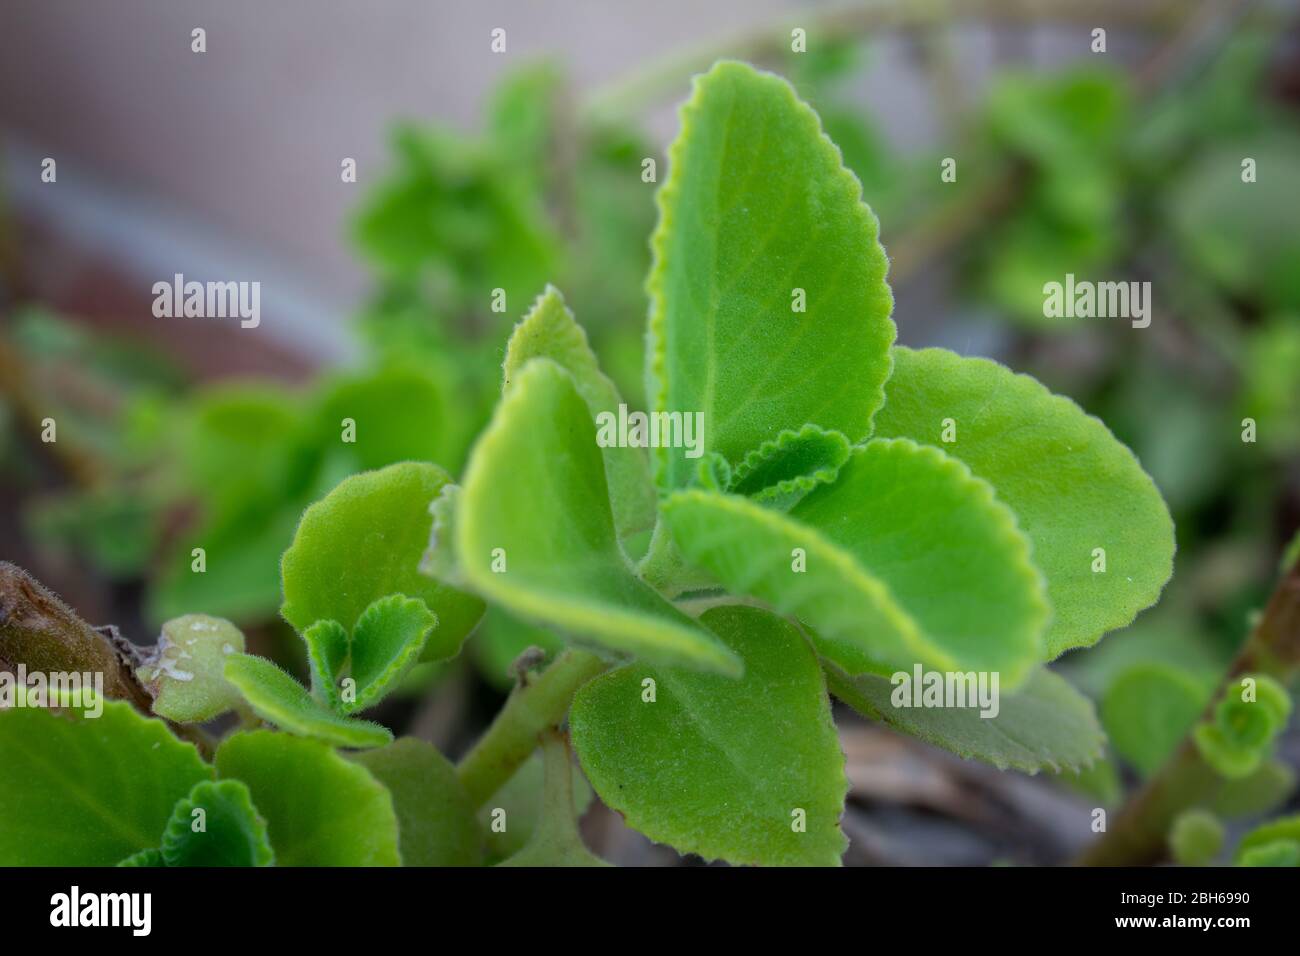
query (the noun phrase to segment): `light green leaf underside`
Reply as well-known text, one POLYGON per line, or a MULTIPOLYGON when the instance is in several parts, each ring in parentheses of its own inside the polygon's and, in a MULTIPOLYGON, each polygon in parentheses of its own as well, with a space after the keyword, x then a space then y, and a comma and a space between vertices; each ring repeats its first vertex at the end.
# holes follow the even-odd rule
POLYGON ((423 601, 394 594, 375 601, 358 619, 351 638, 350 675, 356 682, 356 698, 354 702, 343 701, 342 708, 347 713, 363 710, 379 702, 400 680, 403 675, 419 660, 428 638, 435 632, 436 620, 423 601))
POLYGON ((882 721, 898 730, 964 757, 979 759, 1003 769, 1013 768, 1034 774, 1044 767, 1057 771, 1082 769, 1100 757, 1105 739, 1091 702, 1062 678, 1043 668, 1033 672, 1015 694, 1001 694, 997 717, 981 718, 979 708, 894 707, 890 699, 896 687, 889 679, 871 675, 850 678, 832 664, 826 664, 828 684, 833 694, 865 716, 882 721))
POLYGON ((240 690, 248 704, 259 717, 293 734, 317 738, 338 746, 360 748, 381 746, 392 741, 392 733, 381 725, 340 715, 327 709, 290 676, 268 660, 254 655, 232 655, 226 664, 225 678, 240 690))
POLYGON ((873 441, 856 449, 834 484, 817 489, 784 516, 739 498, 691 491, 672 495, 663 510, 680 552, 707 569, 734 593, 752 595, 807 623, 819 652, 849 673, 890 673, 919 663, 938 670, 999 670, 1003 688, 1013 688, 1039 660, 1047 610, 1041 580, 1028 558, 1028 546, 1009 512, 995 501, 988 486, 941 452, 908 441, 873 441))
POLYGON ((345 758, 321 742, 269 731, 256 731, 228 737, 217 751, 215 762, 219 777, 239 780, 246 784, 261 815, 265 818, 278 866, 395 866, 401 863, 398 842, 398 822, 389 793, 364 767, 345 758))
POLYGON ((200 781, 211 779, 212 773, 192 745, 177 740, 162 721, 143 716, 124 702, 105 701, 99 718, 55 714, 42 708, 0 710, 0 866, 112 866, 138 852, 157 848, 173 806, 200 781))
MULTIPOLYGON (((548 286, 527 315, 515 328, 509 340, 504 365, 503 391, 507 391, 527 362, 534 358, 550 358, 569 373, 593 417, 605 411, 616 416, 622 399, 616 386, 601 370, 583 329, 575 320, 557 289, 548 286)), ((620 538, 654 527, 656 502, 649 460, 644 449, 632 447, 609 447, 602 449, 615 524, 620 538)))
POLYGON ((428 508, 448 479, 446 473, 433 464, 406 462, 349 477, 304 512, 293 542, 281 561, 284 599, 281 615, 301 633, 318 620, 335 620, 350 632, 363 611, 377 599, 395 593, 422 600, 438 618, 438 627, 427 643, 424 656, 428 661, 452 658, 483 613, 482 601, 419 573, 420 560, 428 543, 432 518, 428 508))
POLYGON ((591 416, 568 374, 548 359, 535 359, 518 375, 471 456, 460 498, 456 526, 458 562, 470 586, 521 617, 553 626, 562 633, 612 649, 659 661, 739 673, 739 660, 713 636, 660 597, 633 574, 616 540, 602 461, 591 416), (493 571, 494 561, 503 559, 505 570, 493 571))
POLYGON ((1129 668, 1116 678, 1107 689, 1100 705, 1101 718, 1115 751, 1145 776, 1158 769, 1187 733, 1207 704, 1211 691, 1176 668, 1156 663, 1142 663, 1129 668))
POLYGON ((272 865, 275 857, 267 835, 266 824, 253 805, 248 788, 238 780, 202 781, 187 796, 176 804, 163 836, 161 854, 164 864, 173 867, 190 866, 235 867, 272 865), (195 810, 203 810, 202 817, 196 817, 195 810))
POLYGON ((229 621, 201 614, 191 614, 164 622, 158 643, 151 651, 148 661, 136 669, 136 676, 154 698, 152 709, 158 715, 177 723, 196 723, 212 719, 234 707, 240 699, 239 693, 224 680, 223 671, 226 657, 245 650, 245 635, 229 621))
POLYGON ((1173 523, 1160 493, 1129 450, 1117 441, 1104 424, 1068 399, 1054 395, 1035 380, 987 360, 962 357, 944 350, 895 348, 895 371, 887 387, 887 403, 876 417, 876 435, 940 444, 944 418, 954 419, 957 441, 940 445, 996 489, 997 498, 1011 508, 1033 545, 1033 560, 1046 576, 1054 616, 1047 637, 1047 657, 1054 658, 1069 648, 1093 645, 1105 632, 1128 625, 1139 611, 1155 602, 1172 571, 1173 523), (1093 573, 1095 548, 1105 549, 1106 572, 1093 573))
POLYGON ((780 510, 787 510, 819 485, 832 483, 850 455, 850 443, 844 435, 806 424, 800 431, 787 430, 748 453, 731 473, 728 491, 780 510))
POLYGON ((431 745, 415 738, 403 737, 384 747, 351 755, 351 759, 363 765, 391 794, 398 821, 402 862, 406 866, 471 866, 481 864, 483 856, 483 837, 470 800, 457 778, 454 766, 431 745))
POLYGON ((574 767, 567 743, 559 734, 551 733, 543 736, 544 783, 540 815, 525 846, 499 865, 507 867, 602 867, 610 865, 590 851, 583 841, 577 825, 580 814, 574 799, 574 767))
MULTIPOLYGON (((862 201, 859 181, 843 167, 838 149, 822 134, 817 116, 782 79, 734 62, 723 62, 695 81, 694 94, 681 111, 681 130, 669 153, 669 176, 658 196, 660 219, 652 241, 654 264, 647 284, 651 299, 649 392, 659 411, 704 412, 706 447, 734 462, 777 432, 811 423, 843 433, 854 442, 868 436, 890 369, 889 347, 896 337, 886 259, 878 241, 878 222, 862 201), (795 288, 805 291, 806 312, 793 311, 795 288)), ((695 464, 678 449, 660 449, 656 476, 663 488, 682 488, 689 482, 695 464)))
POLYGON ((782 865, 836 865, 847 844, 839 826, 847 787, 844 764, 817 658, 802 636, 787 622, 761 609, 732 606, 710 610, 701 619, 745 660, 745 676, 736 682, 720 676, 633 663, 595 679, 577 692, 569 719, 573 741, 591 784, 609 807, 624 815, 628 824, 653 840, 669 844, 681 852, 743 864, 782 865), (655 680, 655 702, 643 702, 643 680, 655 680), (806 832, 796 832, 797 810, 806 813, 806 832))

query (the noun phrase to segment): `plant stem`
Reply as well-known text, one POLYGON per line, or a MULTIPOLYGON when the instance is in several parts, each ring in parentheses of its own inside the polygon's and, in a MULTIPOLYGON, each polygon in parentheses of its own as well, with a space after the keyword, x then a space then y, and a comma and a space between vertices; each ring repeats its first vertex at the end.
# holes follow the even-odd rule
MULTIPOLYGON (((1175 817, 1181 812, 1210 800, 1225 781, 1204 761, 1189 733, 1163 767, 1133 796, 1115 818, 1107 832, 1078 859, 1078 865, 1099 866, 1141 865, 1159 862, 1166 854, 1166 838, 1175 817)), ((1221 686, 1208 705, 1203 719, 1209 719, 1226 689, 1244 674, 1265 674, 1287 684, 1300 672, 1300 560, 1281 579, 1249 638, 1233 662, 1221 686)))
POLYGON ((517 687, 484 735, 458 765, 458 775, 476 809, 481 806, 505 783, 539 745, 539 734, 563 722, 577 689, 609 666, 594 654, 571 647, 562 653, 540 676, 517 687))

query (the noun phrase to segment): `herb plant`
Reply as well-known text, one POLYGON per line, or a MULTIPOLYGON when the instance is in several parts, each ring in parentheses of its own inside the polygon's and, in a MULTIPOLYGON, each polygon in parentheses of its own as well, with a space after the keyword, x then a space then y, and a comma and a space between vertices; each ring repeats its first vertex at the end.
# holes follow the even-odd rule
MULTIPOLYGON (((1026 772, 1083 770, 1101 754, 1105 737, 1089 700, 1045 666, 1066 651, 1090 647, 1155 601, 1173 569, 1173 522, 1156 486, 1104 424, 1033 380, 988 360, 898 346, 877 221, 815 114, 781 78, 725 61, 697 80, 671 155, 652 244, 646 392, 653 414, 704 414, 704 448, 601 447, 596 420, 624 404, 557 288, 545 289, 507 342, 501 396, 458 481, 432 461, 407 461, 346 478, 304 512, 281 563, 281 614, 305 643, 311 688, 252 653, 229 622, 194 614, 168 623, 164 642, 149 658, 124 650, 101 718, 22 707, 0 712, 0 862, 32 864, 463 865, 500 859, 510 780, 542 746, 545 796, 538 820, 515 838, 507 863, 594 864, 573 823, 584 785, 574 783, 569 746, 596 795, 647 837, 688 853, 738 864, 836 864, 848 843, 840 827, 847 785, 830 700, 963 756, 1026 772), (567 645, 542 668, 521 667, 518 686, 490 728, 459 764, 360 715, 392 693, 415 664, 453 659, 489 605, 544 628, 567 645), (995 718, 971 708, 898 708, 890 675, 917 669, 998 674, 1002 696, 995 718), (198 725, 233 709, 241 725, 216 742, 198 725)), ((103 639, 14 568, 6 576, 0 656, 49 665, 78 658, 103 639)), ((1242 775, 1257 769, 1290 701, 1270 685, 1264 709, 1234 716, 1232 703, 1196 741, 1216 764, 1242 775)), ((1279 861, 1300 846, 1293 820, 1248 839, 1240 853, 1279 861)), ((1181 826, 1178 845, 1205 852, 1196 820, 1181 826)), ((345 414, 364 397, 343 389, 330 414, 345 414)))

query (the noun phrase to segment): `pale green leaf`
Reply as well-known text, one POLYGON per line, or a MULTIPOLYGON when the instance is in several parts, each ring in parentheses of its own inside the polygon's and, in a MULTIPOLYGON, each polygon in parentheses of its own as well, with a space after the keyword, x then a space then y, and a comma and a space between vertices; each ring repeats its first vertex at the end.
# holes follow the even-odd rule
POLYGON ((1054 616, 1047 635, 1047 657, 1053 658, 1070 648, 1094 644, 1105 632, 1128 625, 1139 611, 1155 602, 1171 573, 1174 548, 1173 523, 1160 493, 1129 450, 1119 443, 1101 421, 1084 413, 1073 401, 1054 395, 1036 381, 988 360, 962 357, 944 350, 895 348, 895 371, 888 384, 886 405, 876 417, 876 434, 940 445, 994 487, 998 498, 1014 512, 1033 545, 1033 560, 1046 576, 1054 616), (956 441, 942 443, 945 418, 954 421, 956 441), (1099 557, 1095 549, 1104 549, 1105 572, 1094 571, 1099 557))
POLYGON ((1101 717, 1115 751, 1145 776, 1158 769, 1187 733, 1208 702, 1209 692, 1196 681, 1177 669, 1157 662, 1134 665, 1117 677, 1107 689, 1100 706, 1101 717))
POLYGON ((500 865, 507 867, 600 867, 610 865, 592 853, 583 841, 576 822, 580 814, 575 804, 572 761, 566 739, 559 733, 549 733, 543 736, 544 785, 540 817, 525 846, 500 865))
POLYGON ((518 616, 548 625, 569 636, 650 659, 738 673, 739 661, 723 644, 667 602, 633 574, 617 540, 610 508, 603 464, 592 419, 569 374, 548 359, 535 359, 517 376, 471 456, 459 502, 456 528, 459 565, 471 586, 518 616))
POLYGON ((737 497, 689 491, 673 495, 663 510, 680 552, 707 569, 735 593, 752 595, 807 623, 819 652, 849 673, 887 673, 919 663, 935 669, 1000 671, 1003 688, 1012 689, 1041 658, 1041 636, 1048 614, 1040 577, 1029 560, 1029 547, 1010 512, 964 466, 935 449, 900 440, 874 440, 856 449, 835 483, 815 489, 786 516, 737 497))
MULTIPOLYGON (((516 853, 529 841, 542 815, 545 777, 542 755, 540 749, 532 754, 479 812, 478 818, 486 834, 491 855, 499 860, 516 853), (492 826, 494 815, 499 809, 504 814, 505 830, 494 830, 492 826)), ((579 767, 573 765, 572 769, 572 788, 575 813, 580 818, 586 812, 594 797, 591 787, 579 767)))
POLYGON ((241 698, 238 690, 227 683, 222 673, 228 655, 244 652, 245 636, 230 621, 196 613, 173 619, 163 625, 158 642, 135 672, 137 677, 153 697, 153 711, 166 719, 180 723, 194 723, 209 720, 233 708, 241 698))
MULTIPOLYGON (((617 416, 622 399, 616 386, 601 370, 583 329, 575 320, 557 289, 549 285, 525 317, 515 328, 508 343, 504 366, 504 391, 508 390, 529 360, 540 357, 552 359, 569 373, 593 417, 606 413, 617 416)), ((608 447, 602 449, 615 524, 620 538, 654 527, 656 503, 648 456, 643 449, 635 447, 608 447)))
POLYGON ((384 747, 351 755, 352 759, 362 764, 390 792, 398 821, 402 862, 406 866, 471 866, 481 864, 483 856, 483 837, 470 800, 460 783, 453 765, 431 745, 415 738, 403 737, 384 747))
POLYGON ((1105 739, 1091 702, 1060 677, 1044 668, 1034 671, 1015 694, 1000 694, 997 716, 981 717, 981 707, 895 707, 892 696, 901 687, 882 677, 867 674, 852 679, 828 663, 828 683, 833 693, 860 713, 884 722, 898 730, 967 758, 975 758, 1004 769, 1013 768, 1034 774, 1045 767, 1056 771, 1084 769, 1101 755, 1105 739))
POLYGON ((241 780, 248 788, 259 812, 265 819, 278 866, 400 866, 398 820, 389 791, 363 767, 341 756, 323 742, 267 731, 237 733, 223 742, 214 759, 220 778, 241 780))
POLYGON ((1177 863, 1190 866, 1208 866, 1220 852, 1224 844, 1225 832, 1223 824, 1211 813, 1199 807, 1183 812, 1173 822, 1168 841, 1173 858, 1177 863))
MULTIPOLYGON (((654 264, 649 278, 651 371, 650 393, 657 411, 704 413, 706 450, 719 452, 733 463, 778 432, 812 423, 860 441, 870 433, 872 416, 881 407, 896 332, 876 218, 863 203, 859 181, 843 167, 838 149, 822 133, 817 117, 784 80, 739 63, 723 62, 695 81, 694 93, 681 112, 681 131, 669 153, 669 176, 659 194, 660 220, 652 241, 654 264), (806 311, 795 310, 801 289, 806 311)), ((695 467, 680 448, 660 449, 656 476, 665 489, 687 485, 695 467)))
POLYGON ((254 655, 232 655, 226 662, 225 678, 240 690, 248 704, 259 717, 293 734, 317 738, 338 746, 360 748, 381 746, 392 741, 392 734, 387 728, 375 723, 346 717, 329 710, 291 677, 270 661, 254 655))
POLYGON ((205 781, 197 784, 187 797, 176 804, 162 840, 161 853, 165 865, 173 867, 190 866, 219 867, 268 866, 274 863, 274 853, 268 840, 266 824, 253 805, 248 788, 238 780, 205 781))
POLYGON ((743 679, 633 663, 587 683, 576 695, 570 715, 571 734, 585 772, 602 800, 642 834, 684 852, 740 864, 791 865, 836 865, 847 844, 839 826, 847 787, 841 753, 818 660, 806 641, 789 623, 761 609, 731 606, 710 610, 701 618, 746 662, 743 679), (653 681, 654 701, 647 703, 648 679, 653 681))
POLYGON ((211 779, 212 773, 192 745, 177 740, 162 721, 142 715, 125 702, 105 701, 99 718, 75 716, 76 710, 58 714, 39 708, 0 709, 0 866, 112 866, 136 853, 157 848, 174 805, 200 781, 211 779))
POLYGON ((433 464, 406 462, 350 477, 304 512, 292 545, 284 554, 282 565, 284 600, 281 615, 301 633, 318 620, 335 620, 351 633, 358 618, 375 600, 395 593, 422 600, 437 617, 438 627, 425 646, 425 659, 436 660, 453 657, 484 611, 482 601, 420 574, 419 565, 430 535, 432 520, 428 507, 449 479, 445 472, 433 464))
POLYGON ((1300 866, 1300 814, 1275 819, 1256 828, 1242 839, 1236 851, 1237 865, 1300 866), (1262 854, 1251 859, 1252 854, 1272 847, 1267 855, 1262 854))

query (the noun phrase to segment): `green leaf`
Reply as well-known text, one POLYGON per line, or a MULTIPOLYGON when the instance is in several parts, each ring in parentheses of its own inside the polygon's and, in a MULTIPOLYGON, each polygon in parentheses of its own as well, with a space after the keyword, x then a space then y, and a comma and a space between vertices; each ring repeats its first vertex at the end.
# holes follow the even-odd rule
POLYGON ((867 675, 851 678, 829 663, 826 669, 831 692, 865 716, 883 721, 896 729, 962 756, 988 762, 1002 769, 1013 768, 1033 774, 1046 767, 1055 771, 1084 769, 1101 756, 1105 739, 1091 702, 1065 680, 1043 667, 1035 671, 1015 694, 1001 694, 996 717, 980 717, 980 707, 895 707, 891 696, 901 688, 882 677, 867 675))
POLYGON ((999 670, 1004 689, 1016 686, 1041 658, 1041 635, 1048 613, 1040 577, 1030 562, 1028 543, 1016 528, 1014 517, 966 467, 935 449, 900 440, 874 440, 855 450, 834 484, 820 486, 784 516, 740 498, 690 491, 672 495, 663 512, 681 552, 710 571, 734 593, 753 595, 808 623, 819 652, 850 674, 888 673, 920 663, 939 670, 999 670))
MULTIPOLYGON (((549 285, 527 315, 515 328, 508 343, 504 366, 504 392, 508 390, 529 360, 540 357, 552 359, 569 373, 593 417, 606 413, 617 416, 622 399, 615 385, 601 370, 583 329, 575 320, 557 289, 549 285)), ((632 447, 608 447, 602 449, 615 524, 620 538, 654 527, 656 503, 648 458, 643 449, 632 447)))
POLYGON ((392 741, 391 731, 379 724, 345 717, 327 709, 289 675, 268 660, 254 655, 231 655, 225 666, 225 678, 240 690, 245 699, 259 717, 293 734, 320 739, 339 746, 360 748, 381 746, 392 741))
POLYGON ((1235 862, 1239 865, 1300 866, 1300 814, 1276 819, 1254 829, 1242 839, 1237 849, 1235 862), (1263 853, 1267 847, 1267 856, 1263 853))
POLYGON ((324 743, 269 731, 238 733, 226 739, 217 751, 215 763, 220 778, 238 780, 246 784, 261 815, 265 818, 278 865, 284 866, 400 866, 398 822, 390 792, 363 767, 341 756, 324 743))
POLYGON ((1289 766, 1274 759, 1261 764, 1255 772, 1243 778, 1224 780, 1208 805, 1211 811, 1225 818, 1257 816, 1274 811, 1286 802, 1296 785, 1296 774, 1289 766))
POLYGON ((807 425, 798 432, 787 430, 748 453, 732 472, 727 490, 778 510, 788 510, 819 485, 832 483, 850 456, 850 444, 843 434, 824 430, 812 425, 807 425))
POLYGON ((483 837, 470 800, 460 783, 453 765, 429 743, 403 736, 385 747, 351 755, 351 759, 363 765, 391 794, 397 818, 402 862, 406 866, 471 866, 481 864, 483 856, 483 837))
MULTIPOLYGON (((486 834, 492 856, 499 860, 515 854, 528 843, 542 816, 545 778, 542 755, 540 749, 532 754, 479 812, 478 819, 486 834), (504 812, 505 829, 499 832, 492 829, 494 814, 499 810, 504 812)), ((578 766, 572 765, 571 769, 574 812, 579 818, 586 812, 594 797, 589 783, 578 766)))
POLYGON ((342 625, 332 620, 320 620, 304 631, 302 637, 306 646, 311 679, 311 695, 337 713, 345 713, 338 683, 346 668, 349 652, 349 635, 342 625))
POLYGON ((350 675, 356 682, 356 697, 354 702, 343 702, 344 711, 350 713, 366 709, 379 702, 417 661, 437 621, 422 601, 394 594, 374 602, 359 618, 352 634, 350 675))
MULTIPOLYGON (((681 111, 681 132, 669 152, 670 174, 658 196, 660 220, 652 241, 654 264, 647 284, 650 297, 651 396, 658 411, 704 414, 706 450, 719 452, 733 463, 776 433, 812 423, 859 441, 868 435, 890 371, 889 347, 896 337, 885 255, 878 242, 878 222, 861 200, 861 185, 843 166, 837 148, 822 134, 817 116, 782 79, 734 62, 723 62, 695 81, 693 96, 681 111), (794 311, 797 288, 806 295, 806 312, 794 311)), ((680 448, 659 450, 657 478, 665 489, 686 487, 695 467, 680 448)))
POLYGON ((138 852, 119 861, 115 866, 122 867, 164 867, 166 864, 159 849, 146 849, 138 852))
POLYGON ((540 816, 525 847, 499 865, 509 867, 601 867, 611 865, 588 850, 578 829, 574 794, 572 761, 566 739, 560 733, 549 733, 543 736, 544 785, 540 816))
POLYGON ((1181 671, 1163 664, 1149 663, 1132 666, 1113 681, 1101 702, 1101 718, 1115 750, 1145 777, 1159 768, 1182 740, 1204 708, 1209 695, 1199 683, 1181 671))
POLYGON ((223 671, 228 655, 245 651, 245 639, 241 631, 228 621, 206 615, 188 615, 165 622, 159 640, 144 663, 136 668, 136 676, 154 698, 153 711, 166 719, 180 723, 196 723, 209 720, 233 708, 241 699, 239 691, 225 681, 223 671))
POLYGON ((461 494, 455 528, 460 569, 474 588, 518 616, 552 626, 561 632, 611 649, 655 660, 739 673, 739 660, 714 638, 634 576, 619 546, 609 505, 603 462, 595 438, 595 425, 570 376, 548 359, 535 359, 519 374, 471 456, 461 494))
POLYGON ((227 867, 270 866, 274 861, 274 853, 268 840, 266 824, 253 805, 248 787, 237 780, 224 780, 216 782, 207 781, 197 784, 187 797, 177 802, 163 837, 161 853, 165 865, 174 867, 189 866, 227 867))
POLYGON ((111 866, 136 853, 158 847, 172 807, 198 783, 213 776, 192 745, 177 740, 162 721, 141 715, 125 702, 105 701, 99 718, 73 717, 73 710, 57 715, 45 709, 13 708, 0 711, 0 866, 111 866))
POLYGON ((758 608, 730 606, 708 610, 701 620, 745 661, 745 676, 739 680, 673 668, 654 668, 635 662, 589 682, 576 694, 570 716, 571 734, 585 772, 602 800, 648 838, 709 859, 721 858, 737 864, 792 865, 835 865, 848 844, 838 826, 847 789, 843 760, 817 658, 794 626, 758 608), (648 680, 653 680, 654 700, 648 703, 648 680))
POLYGON ((1230 687, 1216 705, 1212 721, 1198 725, 1193 732, 1193 739, 1202 757, 1222 776, 1230 780, 1236 780, 1254 773, 1271 753, 1275 737, 1285 727, 1291 711, 1290 697, 1282 685, 1265 675, 1247 675, 1242 678, 1241 690, 1230 687))
POLYGON ((352 476, 304 512, 292 544, 282 557, 283 617, 301 633, 318 620, 334 620, 351 632, 362 613, 376 600, 394 593, 422 600, 437 617, 438 627, 424 649, 426 661, 453 657, 484 611, 482 601, 420 574, 419 565, 433 522, 428 508, 449 479, 443 470, 432 464, 408 462, 352 476))
POLYGON ((887 387, 887 403, 876 419, 876 435, 940 444, 946 418, 956 423, 956 441, 942 446, 995 488, 997 497, 1015 513, 1020 527, 1033 543, 1033 561, 1046 577, 1054 616, 1047 635, 1047 656, 1052 659, 1070 648, 1093 645, 1105 632, 1128 625, 1139 611, 1155 602, 1171 573, 1174 548, 1173 524, 1160 493, 1129 450, 1119 443, 1102 422, 1086 414, 1070 400, 1054 395, 1035 380, 987 360, 962 357, 944 350, 895 348, 894 373, 887 387), (1105 549, 1105 572, 1093 572, 1097 548, 1105 549))

